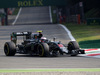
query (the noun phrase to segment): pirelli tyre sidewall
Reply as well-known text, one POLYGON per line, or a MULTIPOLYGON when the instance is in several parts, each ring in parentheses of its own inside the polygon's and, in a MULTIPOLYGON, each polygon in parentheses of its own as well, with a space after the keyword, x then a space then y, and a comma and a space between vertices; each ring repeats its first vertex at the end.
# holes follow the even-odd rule
POLYGON ((75 41, 71 41, 68 43, 68 47, 69 53, 72 55, 70 56, 74 56, 78 55, 79 46, 77 42, 75 41))
POLYGON ((49 47, 47 43, 40 43, 37 48, 39 52, 39 56, 43 57, 44 56, 50 56, 49 47))
POLYGON ((16 47, 14 43, 12 42, 6 42, 4 45, 4 52, 6 56, 14 56, 16 52, 16 47))

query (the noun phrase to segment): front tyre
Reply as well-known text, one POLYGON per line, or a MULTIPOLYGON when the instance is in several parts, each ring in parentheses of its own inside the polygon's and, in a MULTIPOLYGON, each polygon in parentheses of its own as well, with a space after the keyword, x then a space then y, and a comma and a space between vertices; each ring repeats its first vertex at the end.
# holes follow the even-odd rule
POLYGON ((40 43, 37 48, 38 52, 39 52, 39 56, 43 57, 44 56, 50 56, 49 47, 47 43, 40 43))
POLYGON ((77 42, 75 41, 70 41, 68 44, 68 50, 72 57, 73 56, 77 56, 79 52, 79 46, 77 42))
POLYGON ((16 52, 16 47, 14 43, 12 42, 6 42, 4 46, 4 52, 6 56, 14 56, 16 52))

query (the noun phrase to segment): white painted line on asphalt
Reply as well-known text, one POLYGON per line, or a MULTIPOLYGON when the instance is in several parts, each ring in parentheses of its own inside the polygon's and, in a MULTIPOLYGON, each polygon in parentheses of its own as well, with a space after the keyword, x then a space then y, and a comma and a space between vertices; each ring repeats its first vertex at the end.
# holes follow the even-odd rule
POLYGON ((67 32, 69 37, 70 37, 71 41, 76 41, 74 37, 73 37, 71 33, 68 29, 68 27, 67 29, 64 25, 60 24, 59 25, 63 28, 64 28, 66 32, 67 32))
POLYGON ((20 8, 18 13, 13 23, 11 24, 14 25, 15 24, 19 16, 22 9, 23 8, 20 8))
POLYGON ((49 9, 50 21, 52 24, 52 17, 51 10, 51 6, 49 6, 49 9))

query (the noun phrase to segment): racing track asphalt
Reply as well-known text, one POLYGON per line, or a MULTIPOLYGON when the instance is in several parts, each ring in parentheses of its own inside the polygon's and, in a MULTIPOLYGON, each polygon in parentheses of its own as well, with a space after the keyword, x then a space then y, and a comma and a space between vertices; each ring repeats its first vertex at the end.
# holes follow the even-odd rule
POLYGON ((22 25, 29 24, 35 24, 48 23, 46 24, 51 23, 50 20, 50 15, 49 10, 50 12, 49 7, 27 7, 25 8, 21 8, 20 14, 19 15, 21 16, 18 16, 18 19, 15 24, 18 25, 24 24, 22 25))
MULTIPOLYGON (((0 67, 1 69, 5 68, 9 69, 7 68, 25 68, 23 69, 28 68, 100 68, 100 59, 96 58, 90 58, 78 56, 76 57, 72 57, 68 55, 61 56, 57 57, 43 57, 33 56, 17 54, 15 56, 11 57, 9 57, 5 56, 3 48, 5 42, 11 41, 10 40, 10 34, 13 32, 18 32, 29 31, 36 32, 38 30, 43 30, 43 33, 46 38, 47 36, 47 38, 52 40, 53 37, 57 37, 57 40, 60 40, 62 43, 67 44, 70 40, 69 35, 68 37, 68 33, 66 33, 66 32, 60 25, 56 24, 46 24, 36 25, 34 23, 38 22, 43 23, 50 23, 50 18, 47 17, 49 17, 47 13, 48 13, 48 7, 44 8, 45 7, 41 8, 38 9, 37 7, 33 9, 32 7, 28 8, 23 8, 15 25, 13 26, 0 26, 0 67), (40 13, 42 14, 41 17, 36 11, 40 10, 41 9, 40 13), (33 24, 34 24, 34 25, 30 25, 30 23, 33 24), (43 12, 42 9, 45 11, 45 12, 43 12), (37 16, 33 14, 36 14, 37 13, 37 16), (24 25, 24 23, 26 24, 28 25, 24 25), (45 15, 44 13, 45 13, 47 14, 45 15)), ((21 37, 18 38, 18 43, 21 42, 21 37)))
MULTIPOLYGON (((9 34, 13 32, 11 31, 18 32, 27 31, 31 31, 36 32, 38 30, 43 30, 44 37, 45 35, 46 37, 52 39, 50 38, 56 37, 63 42, 67 42, 67 39, 69 42, 70 38, 69 39, 68 35, 62 27, 56 24, 54 25, 48 24, 50 25, 30 25, 26 26, 28 25, 8 26, 0 26, 0 68, 100 68, 100 59, 96 58, 90 58, 78 56, 76 57, 72 57, 68 55, 61 56, 57 57, 40 57, 36 56, 22 55, 16 54, 15 56, 11 57, 9 57, 5 56, 3 49, 4 43, 8 41, 10 41, 10 36, 9 34)), ((19 41, 21 41, 21 38, 19 38, 19 41)))

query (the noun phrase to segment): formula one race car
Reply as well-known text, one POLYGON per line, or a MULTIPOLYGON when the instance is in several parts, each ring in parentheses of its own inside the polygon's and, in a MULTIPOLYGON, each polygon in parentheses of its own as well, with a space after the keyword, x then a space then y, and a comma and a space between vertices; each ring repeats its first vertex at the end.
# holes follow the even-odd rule
POLYGON ((45 56, 56 56, 60 55, 69 54, 72 56, 77 56, 79 54, 83 54, 85 53, 83 49, 82 51, 79 47, 78 43, 75 41, 70 41, 67 46, 64 46, 60 41, 56 41, 56 38, 53 38, 53 41, 48 40, 47 38, 43 37, 42 31, 38 31, 38 33, 26 32, 13 32, 11 35, 11 42, 6 42, 4 45, 4 51, 6 56, 13 56, 17 53, 23 54, 38 55, 42 57, 45 56), (19 36, 23 36, 23 42, 21 44, 17 44, 17 37, 19 36))

